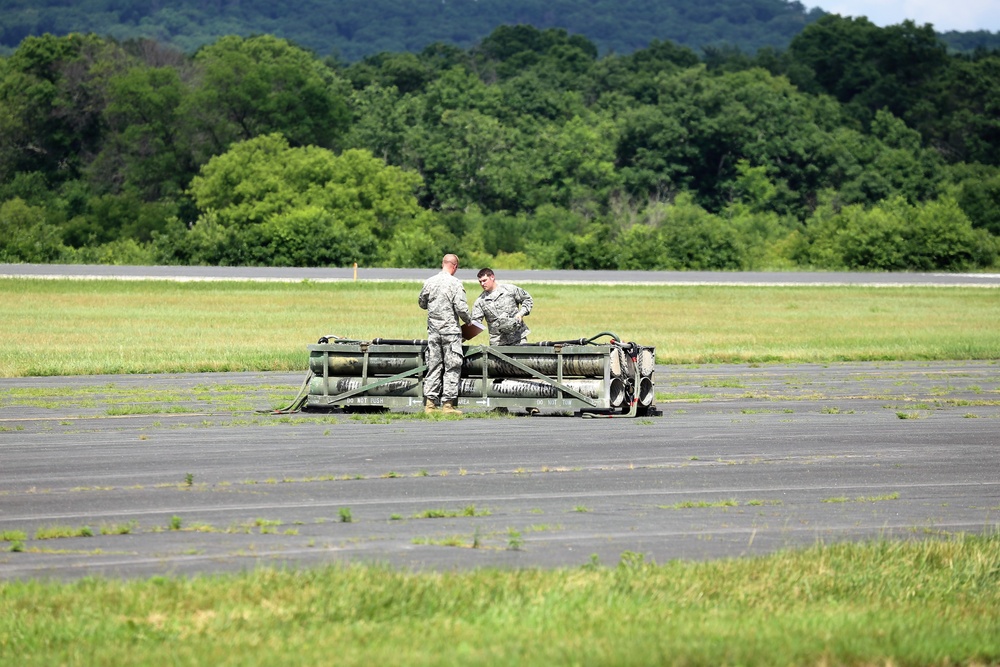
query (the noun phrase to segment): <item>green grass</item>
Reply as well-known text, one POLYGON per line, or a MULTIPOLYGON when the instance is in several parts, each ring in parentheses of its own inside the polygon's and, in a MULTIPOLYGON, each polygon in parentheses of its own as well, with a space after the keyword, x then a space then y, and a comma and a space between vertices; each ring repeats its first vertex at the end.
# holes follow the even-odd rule
POLYGON ((658 505, 657 507, 661 509, 679 509, 702 508, 736 507, 740 503, 733 499, 726 499, 717 501, 683 501, 670 505, 658 505))
MULTIPOLYGON (((155 281, 0 279, 0 312, 4 312, 4 334, 0 339, 0 377, 59 375, 270 370, 304 370, 307 361, 306 346, 325 334, 367 341, 377 337, 410 339, 426 337, 425 314, 415 304, 418 283, 254 283, 186 283, 155 281)), ((525 283, 537 304, 530 318, 533 340, 579 339, 609 330, 626 340, 656 347, 659 363, 818 362, 845 360, 939 360, 1000 358, 1000 289, 895 287, 795 287, 550 285, 525 283)), ((470 300, 475 295, 474 284, 467 285, 470 300)))
MULTIPOLYGON (((259 569, 238 574, 131 581, 90 578, 70 583, 31 581, 0 582, 0 657, 6 665, 159 665, 396 664, 423 665, 803 665, 955 665, 996 664, 1000 659, 1000 538, 994 535, 820 546, 757 558, 654 564, 635 553, 624 553, 618 566, 602 567, 596 557, 580 568, 412 572, 367 565, 330 566, 306 570, 259 569)), ((473 547, 467 538, 427 540, 442 546, 473 547)))
POLYGON ((51 525, 38 528, 35 533, 34 540, 41 540, 74 537, 90 537, 94 535, 93 529, 88 526, 75 527, 55 525, 51 525))
POLYGON ((424 510, 413 515, 412 518, 416 519, 439 518, 476 517, 490 516, 490 510, 477 510, 474 505, 468 505, 462 509, 458 510, 432 509, 424 510))

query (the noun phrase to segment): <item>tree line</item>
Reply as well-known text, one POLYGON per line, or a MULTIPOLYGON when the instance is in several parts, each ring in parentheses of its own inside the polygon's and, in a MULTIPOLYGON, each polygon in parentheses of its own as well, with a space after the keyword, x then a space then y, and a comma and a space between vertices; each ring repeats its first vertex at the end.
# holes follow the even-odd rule
POLYGON ((800 2, 783 0, 449 0, 429 2, 402 2, 395 0, 175 0, 169 3, 140 0, 0 0, 0 48, 15 49, 25 37, 45 34, 93 33, 120 39, 153 39, 190 53, 225 36, 268 34, 287 39, 324 57, 350 62, 382 52, 418 52, 437 41, 470 49, 499 25, 528 24, 540 29, 559 28, 587 37, 604 53, 630 53, 646 46, 654 37, 697 48, 728 43, 750 52, 763 46, 784 47, 805 25, 825 14, 819 9, 807 10, 800 2))
POLYGON ((605 54, 590 40, 562 29, 502 25, 470 49, 438 42, 418 52, 385 52, 342 64, 271 35, 222 37, 189 55, 151 39, 120 41, 88 35, 26 37, 0 67, 0 261, 315 266, 434 266, 444 252, 458 252, 466 264, 514 268, 963 270, 996 266, 1000 244, 1000 52, 951 53, 930 26, 902 25, 880 28, 864 20, 825 16, 802 30, 785 49, 707 49, 702 56, 671 41, 656 41, 627 55, 605 54))
MULTIPOLYGON (((562 28, 591 40, 602 54, 629 54, 660 38, 693 49, 734 47, 750 54, 763 47, 784 48, 803 28, 826 14, 819 6, 808 9, 799 0, 440 0, 433 2, 401 2, 397 0, 192 0, 155 1, 135 0, 0 0, 0 54, 9 55, 25 37, 46 34, 92 33, 121 40, 152 39, 190 53, 225 36, 269 34, 286 39, 323 56, 350 63, 383 52, 418 52, 438 41, 470 49, 500 25, 526 24, 541 29, 562 28)), ((939 35, 952 52, 970 53, 978 49, 1000 49, 1000 33, 948 31, 939 35)))

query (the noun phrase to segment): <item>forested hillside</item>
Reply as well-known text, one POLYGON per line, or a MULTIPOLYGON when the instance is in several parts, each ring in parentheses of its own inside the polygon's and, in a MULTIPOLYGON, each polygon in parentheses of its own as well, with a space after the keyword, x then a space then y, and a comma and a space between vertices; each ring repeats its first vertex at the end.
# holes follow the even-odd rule
POLYGON ((0 5, 0 45, 12 50, 25 36, 49 33, 59 36, 77 31, 122 39, 147 37, 191 52, 226 35, 268 34, 281 37, 323 56, 334 56, 349 62, 381 52, 418 52, 436 41, 468 49, 503 24, 527 24, 542 29, 554 27, 587 37, 601 52, 631 53, 657 39, 695 47, 729 44, 751 52, 762 46, 784 47, 808 23, 823 14, 818 10, 807 12, 800 3, 783 0, 429 0, 177 0, 172 2, 132 0, 1 0, 0 5))
MULTIPOLYGON (((798 0, 409 0, 177 0, 171 2, 134 0, 0 0, 0 54, 11 53, 25 37, 49 33, 60 37, 75 31, 123 40, 147 37, 189 53, 224 36, 267 34, 282 37, 323 57, 330 56, 349 62, 382 52, 419 52, 435 41, 468 49, 501 25, 527 24, 540 29, 560 28, 585 37, 602 53, 629 54, 658 40, 690 47, 699 53, 705 48, 734 48, 751 53, 763 47, 786 48, 794 36, 825 13, 819 7, 808 10, 798 0)), ((977 48, 1000 49, 1000 33, 978 32, 949 32, 940 36, 952 50, 971 53, 977 48)))
POLYGON ((349 63, 331 61, 272 35, 220 37, 191 55, 154 40, 110 40, 93 35, 27 37, 0 64, 0 261, 324 265, 435 266, 445 251, 458 252, 467 266, 650 269, 769 269, 780 268, 964 270, 996 266, 1000 222, 1000 52, 952 55, 931 28, 906 23, 888 28, 831 15, 809 24, 784 49, 696 51, 661 39, 628 54, 602 54, 595 42, 563 30, 503 25, 470 49, 437 43, 417 53, 386 52, 349 63))

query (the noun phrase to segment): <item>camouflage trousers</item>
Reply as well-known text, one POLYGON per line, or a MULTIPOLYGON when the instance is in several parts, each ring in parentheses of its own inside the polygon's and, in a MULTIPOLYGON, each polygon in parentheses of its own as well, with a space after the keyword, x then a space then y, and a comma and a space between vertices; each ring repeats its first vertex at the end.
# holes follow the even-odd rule
POLYGON ((450 401, 455 402, 458 396, 459 388, 459 382, 463 360, 461 334, 442 334, 429 332, 426 356, 427 369, 423 385, 424 399, 442 403, 450 401))

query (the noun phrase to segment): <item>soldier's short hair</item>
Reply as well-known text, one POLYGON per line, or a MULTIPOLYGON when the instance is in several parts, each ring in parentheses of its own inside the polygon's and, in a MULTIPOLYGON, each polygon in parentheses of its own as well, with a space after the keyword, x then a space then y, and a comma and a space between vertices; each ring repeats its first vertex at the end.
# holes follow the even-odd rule
POLYGON ((476 278, 481 279, 488 276, 492 277, 495 275, 492 269, 488 268, 482 268, 478 273, 476 278))

